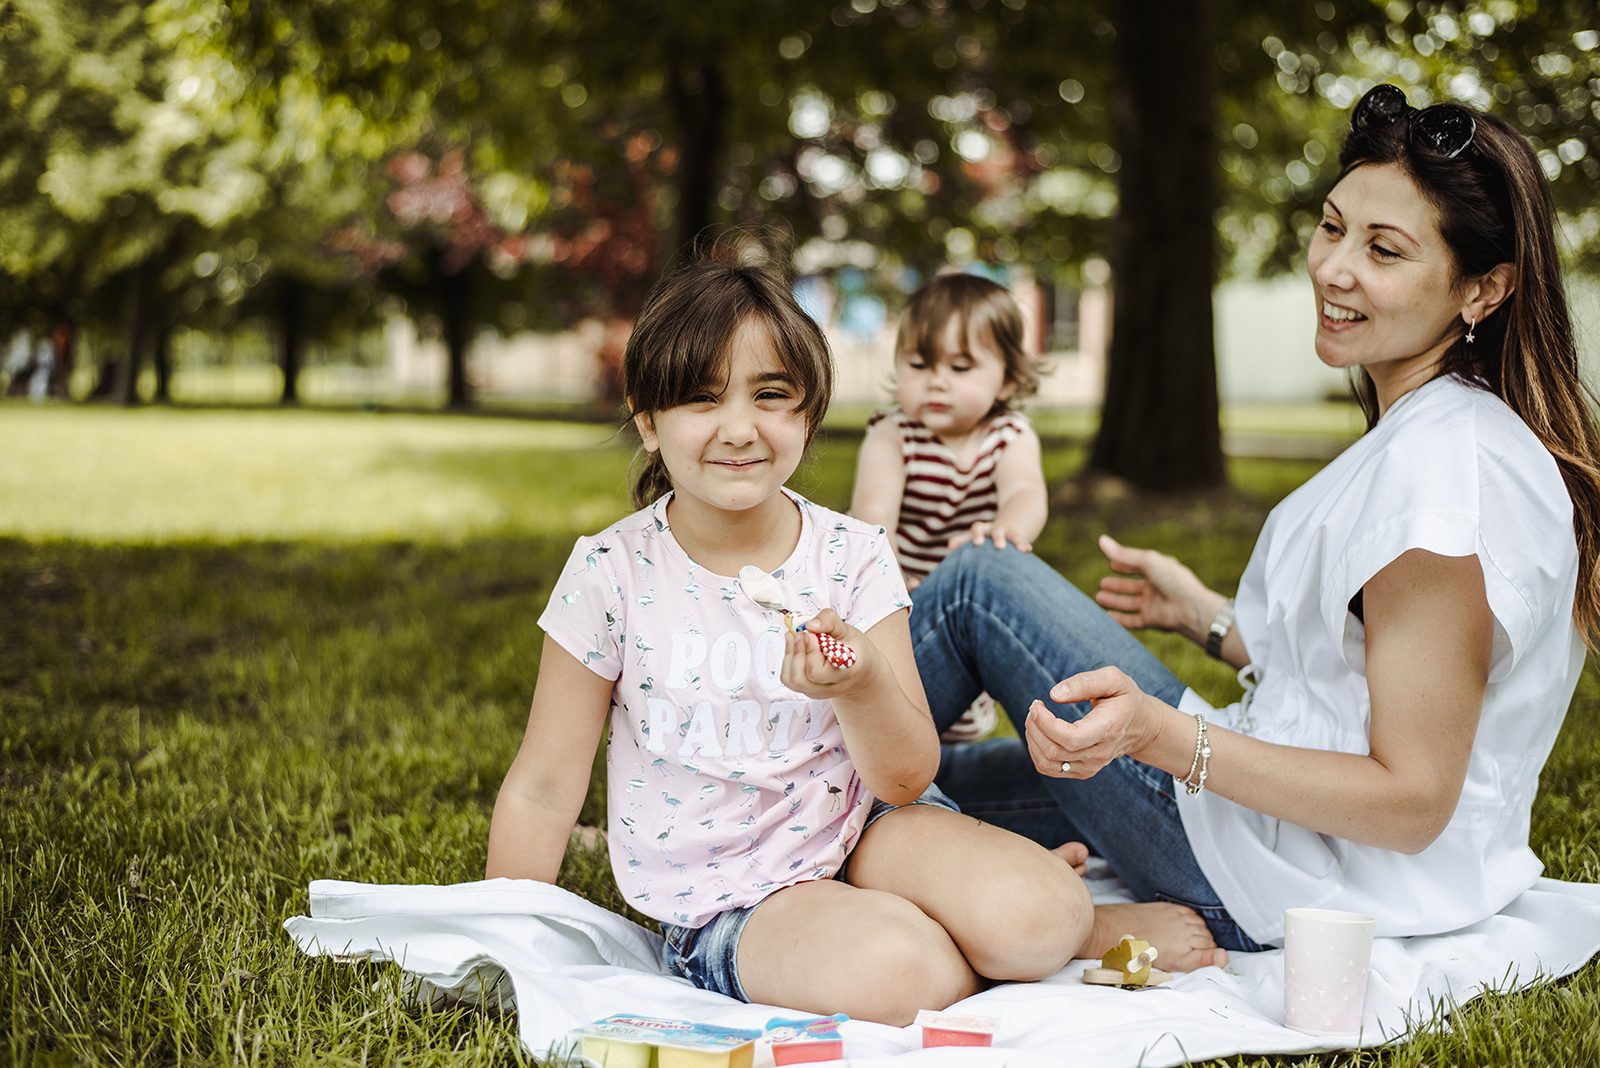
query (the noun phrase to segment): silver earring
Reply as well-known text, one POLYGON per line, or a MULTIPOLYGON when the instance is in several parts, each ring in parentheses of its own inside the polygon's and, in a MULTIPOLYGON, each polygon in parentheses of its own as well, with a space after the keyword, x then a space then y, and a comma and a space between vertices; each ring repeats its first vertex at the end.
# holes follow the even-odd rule
POLYGON ((1475 339, 1474 333, 1476 322, 1476 318, 1469 319, 1469 328, 1464 339, 1467 344, 1473 344, 1475 339))

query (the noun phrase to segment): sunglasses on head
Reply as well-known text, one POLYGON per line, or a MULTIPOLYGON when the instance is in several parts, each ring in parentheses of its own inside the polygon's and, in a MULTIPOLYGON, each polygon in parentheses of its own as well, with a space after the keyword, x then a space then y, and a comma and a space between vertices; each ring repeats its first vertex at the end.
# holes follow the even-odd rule
POLYGON ((1355 107, 1351 119, 1351 132, 1359 132, 1369 128, 1388 125, 1403 118, 1407 119, 1407 138, 1446 158, 1455 158, 1472 145, 1476 130, 1476 121, 1469 109, 1453 103, 1434 104, 1420 110, 1414 109, 1407 103, 1404 93, 1395 85, 1381 84, 1368 91, 1355 107))

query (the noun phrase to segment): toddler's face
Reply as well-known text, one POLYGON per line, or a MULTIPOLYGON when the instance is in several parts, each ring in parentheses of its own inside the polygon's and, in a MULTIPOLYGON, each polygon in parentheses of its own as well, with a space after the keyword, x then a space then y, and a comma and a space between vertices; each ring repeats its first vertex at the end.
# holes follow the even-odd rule
POLYGON ((978 427, 998 401, 1010 397, 1013 388, 1007 380, 1004 357, 984 331, 972 330, 963 338, 960 318, 952 315, 938 335, 938 352, 932 356, 914 351, 899 351, 896 360, 896 396, 900 408, 942 438, 963 436, 978 427))

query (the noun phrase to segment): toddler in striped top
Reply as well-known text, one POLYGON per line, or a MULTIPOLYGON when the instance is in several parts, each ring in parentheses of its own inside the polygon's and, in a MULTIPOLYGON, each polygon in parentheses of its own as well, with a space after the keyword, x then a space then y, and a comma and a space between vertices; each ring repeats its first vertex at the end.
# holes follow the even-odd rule
MULTIPOLYGON (((1041 363, 1024 348, 1022 313, 1006 289, 987 279, 964 273, 936 277, 914 293, 902 318, 896 342, 895 387, 897 405, 872 416, 859 454, 851 514, 894 531, 894 547, 909 587, 913 589, 952 549, 969 540, 1028 551, 1047 520, 1047 500, 1039 440, 1028 419, 1011 407, 1037 390, 1041 363)), ((996 722, 994 704, 985 694, 943 735, 946 741, 972 740, 988 734, 996 722)))

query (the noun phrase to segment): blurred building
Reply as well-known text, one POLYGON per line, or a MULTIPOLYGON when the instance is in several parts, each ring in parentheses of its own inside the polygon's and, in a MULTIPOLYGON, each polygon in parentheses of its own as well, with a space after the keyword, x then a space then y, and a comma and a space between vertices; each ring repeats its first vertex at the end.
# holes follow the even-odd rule
MULTIPOLYGON (((1344 374, 1321 364, 1314 355, 1315 317, 1310 289, 1300 274, 1271 279, 1230 281, 1218 287, 1215 303, 1219 390, 1224 405, 1312 403, 1347 393, 1344 374)), ((1111 318, 1109 279, 1091 266, 1084 288, 1049 285, 1015 270, 1007 280, 1025 315, 1030 346, 1046 354, 1051 367, 1033 404, 1040 407, 1095 407, 1101 402, 1111 318)), ((559 334, 481 335, 473 351, 475 385, 485 394, 509 400, 584 402, 594 396, 601 325, 592 321, 559 334)), ((822 287, 803 281, 797 291, 807 309, 823 323, 836 355, 838 375, 835 404, 877 405, 889 400, 895 326, 894 314, 876 297, 838 286, 822 287)), ((403 394, 427 394, 444 381, 444 349, 438 342, 420 339, 409 320, 393 320, 386 331, 385 388, 403 394)), ((1600 386, 1600 281, 1574 275, 1568 284, 1579 347, 1590 382, 1600 386)))

